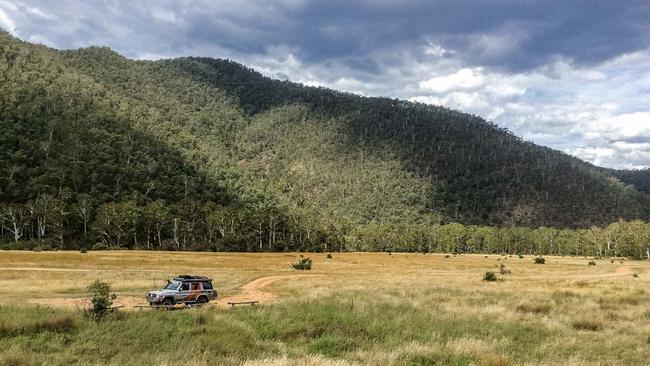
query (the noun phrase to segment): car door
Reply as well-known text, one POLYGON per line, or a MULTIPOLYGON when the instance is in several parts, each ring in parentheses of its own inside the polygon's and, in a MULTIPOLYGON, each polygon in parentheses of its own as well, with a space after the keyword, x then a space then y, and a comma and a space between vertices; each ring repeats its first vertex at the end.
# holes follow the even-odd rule
POLYGON ((199 282, 194 282, 190 284, 190 289, 189 293, 188 300, 193 302, 197 301, 198 297, 201 293, 201 283, 199 282))
POLYGON ((190 294, 190 288, 189 283, 185 282, 183 282, 180 287, 178 293, 175 297, 177 303, 182 302, 189 301, 188 298, 190 294))

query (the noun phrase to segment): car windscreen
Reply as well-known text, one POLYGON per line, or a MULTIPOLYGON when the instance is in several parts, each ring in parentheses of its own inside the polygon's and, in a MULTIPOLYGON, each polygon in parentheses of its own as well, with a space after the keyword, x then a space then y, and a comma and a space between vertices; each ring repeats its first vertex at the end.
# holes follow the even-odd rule
POLYGON ((164 289, 169 290, 177 290, 180 284, 181 283, 177 282, 173 281, 175 282, 169 282, 164 288, 164 289))

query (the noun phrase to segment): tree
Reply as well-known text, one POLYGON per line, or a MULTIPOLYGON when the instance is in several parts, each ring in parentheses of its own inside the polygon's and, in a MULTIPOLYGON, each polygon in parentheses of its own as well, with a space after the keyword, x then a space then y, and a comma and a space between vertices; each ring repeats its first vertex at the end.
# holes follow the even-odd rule
POLYGON ((76 203, 72 206, 72 211, 79 219, 82 226, 83 237, 86 238, 88 230, 87 229, 92 216, 92 212, 95 206, 95 202, 88 194, 82 193, 77 196, 76 203))
POLYGON ((123 245, 124 241, 134 230, 133 224, 135 215, 135 207, 131 202, 117 203, 112 202, 103 204, 99 207, 94 221, 92 227, 100 239, 109 247, 115 246, 120 247, 123 245))
POLYGON ((169 212, 167 208, 162 200, 158 200, 156 201, 150 202, 144 207, 142 211, 147 240, 147 248, 150 249, 150 235, 152 232, 159 248, 162 248, 163 232, 164 228, 170 221, 169 212))
POLYGON ((14 242, 18 242, 22 237, 24 233, 24 229, 26 225, 26 211, 25 206, 18 204, 12 204, 5 206, 4 211, 7 225, 5 227, 8 231, 12 233, 14 237, 14 242))

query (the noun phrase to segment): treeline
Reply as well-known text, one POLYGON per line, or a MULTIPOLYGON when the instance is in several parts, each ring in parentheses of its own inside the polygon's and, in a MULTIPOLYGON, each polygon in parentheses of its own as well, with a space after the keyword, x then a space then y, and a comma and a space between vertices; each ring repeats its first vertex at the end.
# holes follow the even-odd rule
POLYGON ((639 220, 629 222, 621 220, 603 228, 573 229, 510 227, 466 226, 458 223, 384 224, 375 223, 337 227, 331 222, 304 222, 299 218, 293 218, 280 207, 269 206, 253 209, 187 200, 168 205, 162 200, 143 202, 135 199, 121 202, 110 202, 97 205, 89 195, 79 195, 74 202, 46 195, 25 204, 0 204, 0 249, 141 249, 164 250, 227 251, 370 251, 464 253, 492 253, 597 256, 624 256, 639 259, 650 257, 650 224, 639 220))
POLYGON ((366 98, 336 91, 273 80, 231 61, 189 58, 155 61, 131 61, 103 47, 61 51, 26 43, 0 31, 0 243, 15 248, 138 248, 188 250, 279 251, 324 251, 339 250, 544 253, 642 256, 642 237, 633 240, 621 231, 616 238, 592 241, 609 249, 597 249, 584 235, 621 218, 630 221, 650 218, 647 173, 618 172, 618 177, 565 154, 524 141, 482 118, 444 108, 384 98, 366 98), (534 229, 540 226, 582 228, 582 230, 534 229))

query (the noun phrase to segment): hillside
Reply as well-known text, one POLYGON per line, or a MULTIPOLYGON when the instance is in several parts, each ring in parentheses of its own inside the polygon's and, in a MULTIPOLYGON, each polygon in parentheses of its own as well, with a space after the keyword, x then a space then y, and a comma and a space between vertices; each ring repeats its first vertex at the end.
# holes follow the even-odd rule
POLYGON ((647 219, 650 209, 647 182, 636 173, 601 169, 560 152, 525 141, 479 117, 444 108, 383 98, 370 98, 270 79, 235 62, 203 58, 150 61, 131 61, 104 47, 59 51, 21 41, 0 32, 0 200, 3 204, 1 237, 18 239, 99 241, 108 245, 169 245, 186 248, 203 241, 237 250, 305 249, 328 244, 343 246, 352 241, 351 234, 376 226, 403 227, 453 221, 468 225, 582 227, 608 224, 620 219, 647 219))

